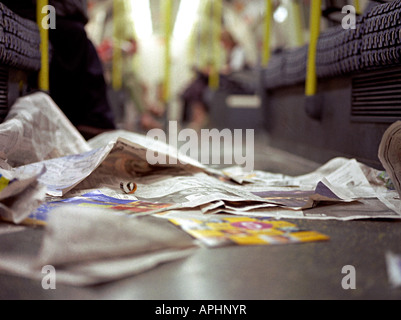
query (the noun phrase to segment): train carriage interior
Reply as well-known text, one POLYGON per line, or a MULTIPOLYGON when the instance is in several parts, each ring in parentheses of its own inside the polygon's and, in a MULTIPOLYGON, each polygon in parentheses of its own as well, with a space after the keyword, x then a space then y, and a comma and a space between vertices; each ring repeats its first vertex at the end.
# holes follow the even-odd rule
MULTIPOLYGON (((401 298, 401 226, 401 157, 397 153, 396 125, 401 118, 401 0, 0 0, 0 289, 1 300, 177 300, 245 300, 397 300, 401 298), (209 248, 220 235, 200 245, 192 239, 199 237, 201 226, 189 236, 177 226, 184 220, 208 216, 213 223, 244 219, 263 229, 271 219, 275 233, 259 237, 244 233, 235 238, 233 229, 225 231, 224 246, 209 248), (150 136, 185 153, 192 160, 177 167, 170 161, 180 153, 167 156, 165 164, 150 161, 141 140, 150 136), (46 272, 33 272, 28 262, 52 245, 47 241, 59 231, 60 238, 53 241, 49 273, 57 274, 57 289, 44 285, 46 272), (91 155, 104 152, 90 171, 79 171, 83 176, 68 188, 52 189, 78 168, 73 163, 77 157, 91 155), (98 213, 105 224, 97 227, 85 210, 95 215, 98 209, 116 211, 119 220, 127 211, 132 218, 124 228, 98 213), (97 263, 90 256, 114 259, 121 256, 137 265, 97 263), (310 191, 302 182, 318 174, 326 174, 310 191), (398 289, 394 284, 394 270, 389 267, 390 256, 398 261, 398 289), (59 207, 61 203, 77 204, 70 218, 59 207), (46 227, 53 208, 59 212, 59 223, 46 227), (118 137, 123 139, 98 149, 103 137, 118 137), (114 170, 126 170, 116 191, 109 186, 119 177, 114 170), (237 176, 234 165, 251 166, 251 172, 237 176), (299 244, 275 245, 297 233, 299 244), (58 159, 70 156, 69 165, 51 167, 58 159), (48 182, 46 196, 40 187, 46 176, 56 180, 48 182), (301 227, 297 232, 283 226, 287 221, 301 227), (275 194, 297 190, 293 199, 275 194), (128 226, 139 232, 131 241, 128 226), (309 201, 297 206, 288 204, 305 198, 309 201), (38 163, 44 166, 34 177, 30 168, 38 169, 38 163), (104 241, 91 244, 94 239, 103 233, 104 241), (127 161, 131 146, 138 153, 127 161), (104 180, 93 188, 97 175, 104 180), (339 162, 341 170, 330 169, 339 162), (241 187, 247 188, 241 200, 241 187)), ((172 312, 160 303, 144 309, 144 313, 172 312)), ((164 151, 150 144, 157 161, 164 151)))

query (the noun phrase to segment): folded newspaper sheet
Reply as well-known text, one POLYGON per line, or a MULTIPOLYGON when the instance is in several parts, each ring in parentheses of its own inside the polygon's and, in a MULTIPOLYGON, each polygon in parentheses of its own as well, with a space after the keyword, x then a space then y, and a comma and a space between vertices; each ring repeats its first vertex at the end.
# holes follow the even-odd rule
POLYGON ((177 232, 177 228, 165 221, 151 217, 135 218, 111 215, 108 210, 70 207, 67 206, 56 210, 49 220, 41 243, 35 243, 39 250, 38 254, 24 251, 24 253, 4 250, 0 252, 0 269, 16 275, 43 281, 44 277, 43 268, 49 265, 57 270, 57 284, 64 284, 76 286, 86 286, 104 283, 135 275, 155 267, 160 264, 188 257, 196 251, 197 247, 194 243, 194 240, 183 232, 177 232))
MULTIPOLYGON (((93 149, 87 152, 26 165, 18 168, 18 172, 26 174, 37 170, 38 166, 45 166, 47 169, 46 173, 38 180, 47 186, 49 195, 61 197, 65 195, 98 169, 97 174, 103 174, 129 179, 148 174, 165 168, 167 166, 153 166, 149 164, 146 159, 147 150, 153 147, 127 140, 123 138, 117 138, 116 140, 110 139, 108 144, 97 149, 93 149)), ((194 161, 185 159, 185 163, 178 161, 176 169, 190 172, 203 170, 201 165, 197 166, 192 164, 194 161)), ((167 156, 180 158, 179 155, 171 153, 167 156)), ((142 138, 142 142, 146 143, 147 139, 142 138)), ((159 153, 164 152, 160 148, 159 153)))
POLYGON ((90 151, 91 149, 82 136, 62 112, 55 104, 48 95, 41 93, 37 93, 18 100, 11 108, 5 120, 0 126, 0 159, 7 161, 10 166, 15 167, 41 161, 90 151))
POLYGON ((44 174, 45 170, 44 166, 39 167, 37 171, 30 174, 29 175, 17 173, 4 162, 0 160, 0 217, 8 221, 19 225, 22 222, 28 217, 30 213, 37 209, 45 200, 47 190, 44 185, 39 184, 38 181, 39 177, 44 174))

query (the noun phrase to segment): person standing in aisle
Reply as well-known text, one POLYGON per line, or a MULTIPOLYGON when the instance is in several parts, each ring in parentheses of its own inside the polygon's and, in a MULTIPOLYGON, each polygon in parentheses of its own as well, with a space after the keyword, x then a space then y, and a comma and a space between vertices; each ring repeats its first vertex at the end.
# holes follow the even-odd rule
POLYGON ((49 34, 53 57, 50 64, 50 94, 66 115, 84 136, 88 139, 102 132, 115 129, 114 116, 107 95, 107 87, 104 77, 103 67, 96 49, 88 37, 84 27, 88 23, 87 0, 50 0, 49 4, 55 7, 57 15, 56 29, 50 30, 49 34))

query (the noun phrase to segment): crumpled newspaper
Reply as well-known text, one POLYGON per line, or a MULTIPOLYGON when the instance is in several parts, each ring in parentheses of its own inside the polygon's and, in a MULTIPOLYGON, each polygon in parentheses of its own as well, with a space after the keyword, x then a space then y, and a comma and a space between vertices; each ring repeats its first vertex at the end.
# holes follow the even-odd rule
POLYGON ((7 221, 19 224, 27 218, 29 214, 45 201, 47 189, 46 187, 38 182, 38 178, 45 173, 46 169, 43 165, 37 171, 33 172, 28 175, 19 173, 14 169, 8 166, 8 164, 2 160, 0 160, 0 217, 7 221))
POLYGON ((22 254, 18 252, 0 252, 0 270, 6 271, 21 276, 42 281, 44 276, 42 272, 43 268, 49 266, 53 267, 56 272, 55 282, 75 286, 86 286, 104 283, 135 275, 153 268, 163 263, 187 257, 196 251, 197 247, 193 239, 165 220, 153 217, 136 218, 118 215, 108 210, 68 207, 63 207, 54 211, 45 229, 45 233, 38 254, 22 254))

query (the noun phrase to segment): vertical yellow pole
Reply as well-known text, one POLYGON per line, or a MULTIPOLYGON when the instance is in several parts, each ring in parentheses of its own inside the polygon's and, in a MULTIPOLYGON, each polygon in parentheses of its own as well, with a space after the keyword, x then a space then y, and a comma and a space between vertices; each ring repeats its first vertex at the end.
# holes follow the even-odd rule
POLYGON ((39 73, 38 85, 40 90, 46 91, 48 92, 50 88, 49 79, 49 32, 48 28, 45 28, 42 23, 44 19, 48 13, 47 12, 43 13, 43 8, 48 5, 48 0, 37 0, 37 21, 40 32, 41 42, 40 46, 41 56, 41 69, 39 73))
POLYGON ((316 56, 318 40, 320 35, 320 27, 322 12, 321 10, 322 0, 311 0, 310 17, 310 38, 308 58, 307 68, 306 85, 306 96, 314 96, 317 91, 317 86, 316 63, 316 56))
POLYGON ((197 38, 197 33, 195 32, 191 34, 189 38, 189 44, 187 54, 187 58, 189 62, 190 65, 199 67, 199 60, 197 48, 196 44, 197 38))
POLYGON ((112 70, 112 85, 113 89, 117 91, 122 88, 122 60, 121 39, 121 29, 119 25, 119 17, 121 14, 122 4, 120 0, 113 0, 113 47, 112 70))
POLYGON ((172 0, 164 0, 163 6, 164 18, 165 43, 164 64, 164 76, 163 95, 163 99, 165 103, 169 103, 168 102, 170 98, 171 82, 171 48, 172 26, 172 14, 173 4, 172 0))
POLYGON ((263 67, 267 67, 270 59, 271 53, 271 37, 272 23, 273 7, 272 0, 266 0, 266 12, 264 28, 263 50, 262 59, 262 65, 263 67))
POLYGON ((213 23, 213 27, 212 31, 213 35, 213 63, 212 70, 211 74, 209 78, 209 87, 214 90, 218 89, 220 84, 219 81, 219 69, 221 58, 221 48, 220 41, 221 33, 222 25, 221 27, 222 19, 222 0, 212 0, 213 23))
POLYGON ((362 13, 360 1, 358 0, 354 0, 354 4, 356 11, 357 14, 361 14, 362 13))
POLYGON ((292 19, 293 27, 293 31, 295 35, 296 45, 297 46, 299 47, 304 45, 305 44, 304 33, 304 28, 302 16, 301 9, 299 2, 299 0, 291 0, 290 4, 291 6, 292 19))
MULTIPOLYGON (((126 8, 127 12, 130 16, 129 20, 128 20, 130 24, 129 34, 132 38, 136 40, 138 39, 136 31, 134 19, 132 18, 133 12, 134 9, 132 5, 132 1, 128 1, 130 2, 126 2, 126 8)), ((135 73, 137 71, 138 67, 138 55, 136 54, 134 54, 132 58, 132 69, 135 73)))
POLYGON ((209 6, 209 0, 201 0, 200 7, 201 5, 201 17, 199 22, 198 45, 200 63, 199 64, 200 69, 202 69, 209 64, 210 60, 210 55, 209 44, 206 39, 209 34, 208 27, 210 23, 209 19, 209 15, 207 14, 209 6))

